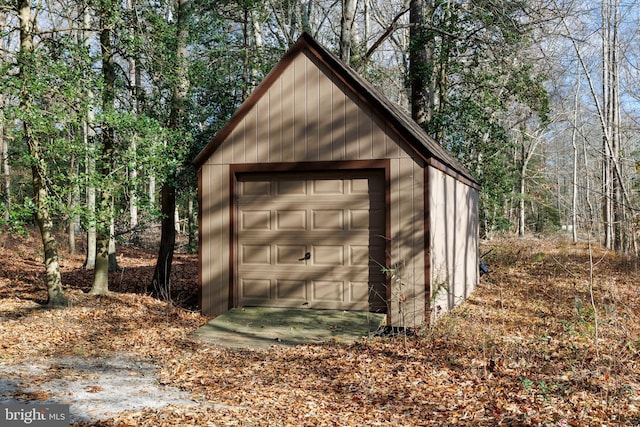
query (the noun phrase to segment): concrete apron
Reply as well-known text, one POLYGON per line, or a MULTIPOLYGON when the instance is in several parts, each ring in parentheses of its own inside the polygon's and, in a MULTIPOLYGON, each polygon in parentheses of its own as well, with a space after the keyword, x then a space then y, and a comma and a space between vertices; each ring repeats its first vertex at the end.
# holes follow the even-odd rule
POLYGON ((246 307, 233 309, 215 318, 194 332, 192 336, 224 347, 241 348, 267 348, 274 345, 285 346, 319 343, 331 341, 342 343, 353 343, 373 334, 385 321, 385 314, 331 310, 293 309, 254 307, 246 307))

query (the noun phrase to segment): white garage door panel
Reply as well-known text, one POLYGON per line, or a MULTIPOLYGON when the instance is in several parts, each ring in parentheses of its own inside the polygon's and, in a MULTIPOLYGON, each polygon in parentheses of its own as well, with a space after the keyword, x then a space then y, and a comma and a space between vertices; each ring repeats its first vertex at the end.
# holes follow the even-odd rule
POLYGON ((240 305, 251 306, 300 307, 379 311, 385 307, 385 278, 381 271, 385 258, 385 242, 382 237, 385 230, 384 175, 359 172, 332 173, 261 175, 249 174, 240 176, 237 188, 237 266, 236 281, 240 305))

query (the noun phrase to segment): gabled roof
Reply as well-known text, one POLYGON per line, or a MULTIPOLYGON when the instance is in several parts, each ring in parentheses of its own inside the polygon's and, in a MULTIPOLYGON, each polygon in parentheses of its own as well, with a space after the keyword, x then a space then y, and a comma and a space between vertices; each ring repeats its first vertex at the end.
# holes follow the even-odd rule
POLYGON ((317 42, 312 36, 305 32, 291 48, 286 52, 282 58, 265 78, 194 160, 195 167, 200 168, 211 155, 222 143, 297 55, 306 50, 325 66, 358 98, 365 102, 378 117, 406 141, 409 148, 420 158, 430 165, 466 182, 475 188, 479 188, 478 182, 458 161, 423 130, 407 113, 392 102, 370 83, 317 42))

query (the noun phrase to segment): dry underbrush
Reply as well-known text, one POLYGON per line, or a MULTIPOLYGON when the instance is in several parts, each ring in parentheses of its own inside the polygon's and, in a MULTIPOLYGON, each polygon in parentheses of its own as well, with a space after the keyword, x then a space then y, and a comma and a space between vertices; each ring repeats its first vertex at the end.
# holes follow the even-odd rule
MULTIPOLYGON (((40 260, 31 245, 0 244, 3 268, 0 274, 0 361, 14 365, 29 356, 64 354, 97 357, 123 352, 158 364, 161 382, 187 390, 203 403, 198 409, 173 407, 160 411, 128 412, 93 425, 269 425, 419 425, 442 426, 543 425, 547 426, 640 425, 640 302, 637 260, 606 253, 599 246, 590 253, 588 245, 534 239, 495 241, 484 245, 490 270, 471 297, 421 336, 412 339, 374 338, 351 346, 331 344, 256 351, 225 350, 190 340, 187 334, 207 320, 201 316, 160 302, 140 293, 142 274, 127 274, 153 266, 153 254, 131 251, 120 259, 126 270, 113 278, 125 292, 97 298, 86 295, 87 279, 80 272, 81 260, 77 257, 64 257, 65 278, 74 306, 60 310, 42 310, 36 301, 43 296, 40 260)), ((193 258, 183 258, 182 273, 192 278, 193 258)))

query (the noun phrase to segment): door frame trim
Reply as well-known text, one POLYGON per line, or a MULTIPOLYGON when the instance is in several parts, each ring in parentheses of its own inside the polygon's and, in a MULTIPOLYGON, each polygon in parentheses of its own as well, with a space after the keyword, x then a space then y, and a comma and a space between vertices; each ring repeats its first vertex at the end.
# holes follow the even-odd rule
MULTIPOLYGON (((391 262, 391 242, 389 237, 391 233, 390 208, 391 202, 390 190, 391 186, 390 179, 390 159, 375 159, 373 160, 334 161, 281 163, 253 163, 229 164, 229 171, 230 176, 229 207, 230 226, 229 241, 229 291, 228 308, 231 309, 239 306, 239 297, 237 287, 237 219, 236 215, 237 211, 238 189, 238 176, 243 174, 272 172, 273 173, 298 172, 313 172, 366 171, 384 171, 385 193, 385 263, 388 268, 391 262)), ((386 298, 388 308, 391 300, 391 286, 390 279, 387 275, 385 284, 387 293, 386 298)))

